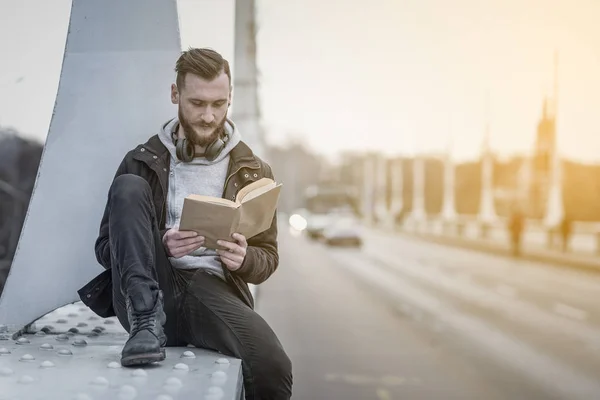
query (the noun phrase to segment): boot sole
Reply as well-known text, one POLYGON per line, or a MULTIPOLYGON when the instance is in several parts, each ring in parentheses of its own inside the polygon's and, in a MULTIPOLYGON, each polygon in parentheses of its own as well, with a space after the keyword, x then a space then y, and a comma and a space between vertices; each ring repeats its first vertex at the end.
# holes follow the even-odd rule
POLYGON ((154 362, 158 362, 163 361, 166 357, 165 349, 162 347, 159 353, 148 353, 138 354, 126 357, 121 359, 121 365, 125 367, 132 366, 136 366, 154 363, 154 362))

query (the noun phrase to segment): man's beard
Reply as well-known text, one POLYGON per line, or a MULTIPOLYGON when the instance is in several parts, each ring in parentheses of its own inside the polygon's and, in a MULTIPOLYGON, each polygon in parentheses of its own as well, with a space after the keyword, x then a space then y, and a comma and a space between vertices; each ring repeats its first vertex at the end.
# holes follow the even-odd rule
POLYGON ((204 148, 208 145, 213 142, 219 137, 223 137, 224 135, 225 125, 227 117, 227 112, 223 117, 222 121, 209 124, 197 124, 205 128, 213 128, 212 132, 207 136, 196 130, 183 115, 183 114, 180 108, 178 112, 178 117, 185 136, 190 143, 204 148))

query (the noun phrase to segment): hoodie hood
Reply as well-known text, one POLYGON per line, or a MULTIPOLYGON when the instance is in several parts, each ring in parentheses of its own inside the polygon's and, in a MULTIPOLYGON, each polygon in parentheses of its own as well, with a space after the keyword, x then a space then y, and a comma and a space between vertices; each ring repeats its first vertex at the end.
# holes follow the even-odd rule
MULTIPOLYGON (((225 147, 217 157, 215 160, 210 161, 203 157, 193 158, 195 159, 188 164, 205 165, 210 165, 218 163, 227 157, 231 151, 241 140, 241 136, 233 121, 227 118, 224 127, 229 139, 225 145, 225 147)), ((160 140, 167 149, 171 155, 172 160, 176 163, 182 162, 176 157, 176 148, 172 138, 179 125, 179 119, 176 117, 163 124, 158 136, 160 140)))

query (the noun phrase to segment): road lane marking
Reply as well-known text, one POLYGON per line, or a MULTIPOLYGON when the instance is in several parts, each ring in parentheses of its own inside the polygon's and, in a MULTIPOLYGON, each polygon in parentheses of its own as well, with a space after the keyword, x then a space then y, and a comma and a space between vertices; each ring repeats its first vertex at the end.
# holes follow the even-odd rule
POLYGON ((560 315, 573 319, 581 321, 587 320, 587 312, 583 310, 567 305, 563 303, 555 303, 554 308, 554 312, 560 315))
POLYGON ((455 297, 500 313, 514 322, 524 323, 538 328, 543 331, 550 330, 584 342, 586 345, 600 348, 600 338, 599 331, 594 327, 576 323, 565 324, 563 319, 555 312, 547 307, 543 308, 537 304, 531 304, 517 298, 503 297, 503 301, 499 301, 499 295, 494 291, 452 276, 441 274, 433 274, 415 264, 408 262, 400 261, 395 255, 381 252, 365 252, 363 263, 381 263, 382 267, 387 270, 392 269, 394 275, 398 274, 419 280, 426 284, 436 287, 455 297))
POLYGON ((577 370, 546 353, 541 352, 525 342, 518 340, 510 334, 506 334, 479 318, 474 317, 438 300, 427 290, 404 279, 371 261, 341 253, 331 253, 333 259, 337 261, 339 266, 358 276, 367 285, 378 288, 382 296, 386 296, 401 303, 405 301, 426 312, 436 316, 454 330, 495 359, 513 368, 548 390, 553 391, 563 398, 587 400, 591 398, 597 398, 600 391, 600 383, 596 378, 577 370), (365 263, 370 264, 369 268, 365 268, 365 263))

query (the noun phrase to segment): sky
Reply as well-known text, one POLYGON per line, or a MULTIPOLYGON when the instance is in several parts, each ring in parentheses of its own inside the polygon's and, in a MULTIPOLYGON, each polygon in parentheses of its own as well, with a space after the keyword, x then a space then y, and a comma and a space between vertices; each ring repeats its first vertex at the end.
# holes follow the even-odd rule
MULTIPOLYGON (((331 155, 347 150, 373 150, 392 155, 445 151, 450 142, 453 155, 458 159, 474 158, 480 153, 487 123, 493 150, 502 155, 531 152, 544 97, 553 95, 555 50, 559 54, 557 119, 559 148, 562 156, 588 162, 600 162, 600 23, 600 0, 313 0, 256 0, 259 29, 257 43, 262 122, 270 142, 280 144, 296 139, 322 154, 331 155)), ((25 135, 43 141, 47 133, 57 90, 69 17, 71 0, 0 0, 0 125, 14 127, 25 135)), ((185 13, 180 13, 183 48, 199 42, 193 23, 195 13, 203 12, 200 1, 185 0, 185 13)))

